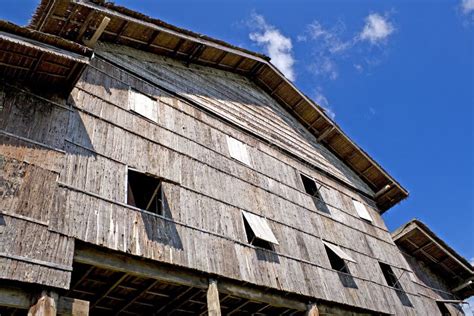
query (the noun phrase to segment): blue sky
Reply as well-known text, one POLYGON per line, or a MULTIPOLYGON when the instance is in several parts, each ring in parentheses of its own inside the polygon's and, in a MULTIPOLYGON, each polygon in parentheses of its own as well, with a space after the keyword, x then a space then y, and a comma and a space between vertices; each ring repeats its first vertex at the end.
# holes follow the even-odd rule
MULTIPOLYGON (((474 260, 474 191, 473 176, 474 112, 474 0, 375 1, 277 1, 273 0, 211 1, 189 1, 177 0, 145 1, 118 0, 114 2, 182 27, 227 41, 236 45, 270 54, 274 63, 308 95, 323 105, 348 134, 411 192, 410 198, 383 215, 390 229, 394 229, 414 217, 423 221, 450 245, 469 260, 474 260)), ((34 10, 38 1, 2 0, 1 18, 25 25, 34 10)))

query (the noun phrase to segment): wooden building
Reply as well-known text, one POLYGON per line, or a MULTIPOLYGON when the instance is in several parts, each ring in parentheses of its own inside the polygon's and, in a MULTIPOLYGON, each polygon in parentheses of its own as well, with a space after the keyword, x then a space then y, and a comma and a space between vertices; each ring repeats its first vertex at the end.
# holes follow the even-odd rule
POLYGON ((412 220, 395 231, 392 235, 395 242, 402 252, 414 273, 413 280, 417 287, 423 304, 433 310, 437 307, 443 315, 462 315, 460 303, 464 300, 474 295, 474 267, 428 228, 425 224, 418 220, 412 220))
POLYGON ((0 315, 21 313, 29 309, 31 315, 102 315, 111 314, 152 315, 338 315, 438 315, 438 308, 425 304, 411 267, 394 242, 380 215, 408 196, 408 192, 338 127, 316 104, 305 96, 273 66, 267 57, 182 29, 104 1, 68 0, 42 0, 28 28, 0 22, 0 315))

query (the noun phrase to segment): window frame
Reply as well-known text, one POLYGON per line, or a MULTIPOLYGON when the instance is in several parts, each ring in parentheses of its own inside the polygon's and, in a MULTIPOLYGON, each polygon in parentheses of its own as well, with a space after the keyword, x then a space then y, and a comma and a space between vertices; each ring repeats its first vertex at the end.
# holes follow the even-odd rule
POLYGON ((261 248, 269 250, 274 251, 274 246, 279 244, 266 218, 258 215, 241 210, 241 214, 244 227, 244 230, 248 244, 261 248), (263 238, 258 236, 258 230, 254 229, 252 226, 253 221, 248 218, 253 218, 251 217, 257 218, 261 221, 264 222, 266 227, 271 235, 270 238, 263 238), (251 215, 248 217, 244 214, 251 215))
POLYGON ((379 266, 381 271, 388 286, 395 289, 400 290, 401 290, 400 278, 396 275, 392 268, 392 266, 386 263, 379 261, 379 266))
POLYGON ((354 207, 359 217, 360 218, 368 222, 373 223, 373 219, 370 213, 365 204, 353 198, 352 200, 353 204, 354 207))
POLYGON ((230 157, 235 160, 249 167, 252 167, 252 161, 249 152, 248 148, 249 146, 245 143, 231 136, 227 135, 226 134, 226 139, 227 147, 230 157), (235 149, 237 149, 238 153, 235 152, 235 149))
POLYGON ((159 104, 157 99, 134 88, 130 87, 129 86, 128 96, 128 100, 127 107, 128 105, 128 110, 140 116, 141 117, 156 123, 158 122, 159 114, 158 112, 159 108, 159 104), (146 111, 141 111, 137 109, 135 101, 136 100, 135 96, 137 95, 149 99, 152 103, 153 108, 151 109, 152 111, 152 115, 147 115, 146 111))
POLYGON ((331 268, 335 271, 351 275, 348 265, 348 262, 357 263, 357 262, 341 249, 340 246, 324 240, 322 240, 326 253, 328 259, 330 263, 331 268), (338 262, 334 262, 334 260, 340 261, 339 263, 342 263, 342 267, 338 269, 336 266, 338 262))
POLYGON ((164 209, 164 205, 163 178, 149 174, 128 166, 126 166, 125 189, 125 199, 124 203, 129 206, 140 210, 145 212, 154 214, 160 216, 164 216, 165 214, 164 209), (152 178, 158 182, 157 186, 154 190, 152 195, 149 201, 146 209, 141 208, 135 205, 129 204, 129 191, 132 190, 130 186, 129 175, 131 171, 142 176, 152 178), (147 209, 151 206, 150 203, 156 198, 157 194, 159 194, 158 198, 159 204, 157 211, 151 211, 147 209))

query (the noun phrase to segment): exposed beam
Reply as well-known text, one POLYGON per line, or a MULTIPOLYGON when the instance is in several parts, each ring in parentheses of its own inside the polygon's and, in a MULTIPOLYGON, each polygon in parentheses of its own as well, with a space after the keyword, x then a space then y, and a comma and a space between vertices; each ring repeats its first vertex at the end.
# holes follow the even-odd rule
POLYGON ((124 306, 120 307, 120 308, 116 314, 119 314, 123 312, 130 306, 135 303, 135 302, 152 288, 160 281, 156 280, 153 282, 148 286, 143 289, 131 300, 127 302, 124 306))
POLYGON ((114 41, 117 41, 124 33, 126 29, 129 24, 129 22, 128 21, 124 21, 122 25, 116 35, 114 41))
POLYGON ((245 58, 241 56, 237 63, 234 65, 232 69, 234 70, 234 71, 238 69, 238 68, 245 60, 245 58))
POLYGON ((92 48, 94 48, 97 42, 100 37, 104 32, 107 26, 111 20, 109 17, 104 17, 101 22, 99 26, 95 31, 92 37, 88 40, 83 40, 84 44, 89 47, 92 48))
POLYGON ((224 50, 220 55, 215 62, 215 65, 219 65, 225 57, 227 54, 226 50, 225 52, 224 50))
POLYGON ((207 279, 188 272, 180 271, 173 267, 170 267, 152 262, 117 253, 110 254, 110 253, 101 249, 100 251, 95 247, 88 247, 78 243, 76 249, 74 260, 80 263, 92 265, 106 269, 117 271, 125 272, 132 275, 151 278, 165 282, 207 289, 208 285, 207 279))
POLYGON ((178 52, 182 46, 185 42, 186 40, 181 38, 173 49, 172 56, 176 56, 178 52))
POLYGON ((87 30, 90 22, 96 14, 95 11, 91 11, 93 12, 89 12, 89 13, 84 21, 81 26, 76 37, 76 41, 79 42, 83 41, 82 40, 82 38, 87 30))
POLYGON ((256 62, 256 63, 252 68, 249 73, 249 76, 252 77, 256 76, 263 67, 265 65, 264 63, 256 62))
POLYGON ((174 309, 181 305, 183 301, 186 301, 193 296, 197 294, 196 290, 200 291, 200 289, 189 287, 189 288, 179 294, 169 301, 163 306, 157 310, 154 314, 157 315, 167 315, 171 313, 174 309))
POLYGON ((335 127, 333 126, 331 126, 329 127, 321 133, 322 134, 318 136, 317 141, 320 142, 327 138, 335 129, 335 127))
POLYGON ((147 42, 146 47, 147 49, 154 43, 156 39, 160 34, 161 32, 157 30, 154 30, 152 34, 147 42))
POLYGON ((105 292, 95 301, 91 307, 91 309, 95 308, 99 303, 103 299, 115 289, 128 275, 127 273, 123 273, 105 292))
POLYGON ((73 7, 73 8, 67 18, 64 22, 59 32, 58 31, 58 36, 60 37, 64 37, 63 33, 66 28, 66 27, 71 19, 78 10, 77 9, 77 5, 76 3, 73 7))
POLYGON ((270 95, 273 96, 275 93, 285 82, 283 79, 282 81, 278 83, 276 87, 271 91, 270 95))
POLYGON ((259 290, 249 287, 245 287, 227 282, 223 282, 222 280, 218 283, 219 293, 229 294, 229 295, 250 300, 266 303, 276 307, 281 307, 294 309, 302 311, 306 310, 306 304, 300 301, 288 298, 282 295, 273 294, 259 290))
POLYGON ((237 312, 246 305, 250 303, 252 301, 246 300, 244 302, 236 306, 231 310, 227 312, 226 311, 226 315, 232 315, 232 314, 237 312))
POLYGON ((392 186, 392 184, 388 184, 386 185, 380 190, 375 194, 374 199, 377 200, 377 199, 385 194, 391 190, 392 186))

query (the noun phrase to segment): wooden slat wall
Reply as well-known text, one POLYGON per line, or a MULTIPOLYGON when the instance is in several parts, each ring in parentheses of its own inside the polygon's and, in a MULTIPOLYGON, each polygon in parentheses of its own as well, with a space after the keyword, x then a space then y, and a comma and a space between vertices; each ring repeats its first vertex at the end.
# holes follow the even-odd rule
POLYGON ((360 189, 370 193, 371 191, 354 173, 323 146, 316 141, 315 137, 311 134, 273 99, 245 78, 232 73, 199 66, 186 67, 175 61, 162 57, 124 47, 110 45, 103 47, 104 51, 100 53, 129 67, 138 71, 144 76, 177 93, 181 94, 232 121, 277 144, 281 145, 299 156, 355 186, 360 189))
MULTIPOLYGON (((251 283, 372 310, 400 315, 414 315, 421 299, 414 284, 411 270, 393 242, 373 202, 278 149, 196 106, 100 59, 95 59, 73 91, 67 103, 60 100, 54 103, 1 87, 0 92, 0 139, 2 175, 11 190, 1 196, 4 215, 13 232, 3 251, 12 257, 27 257, 26 261, 2 258, 8 268, 0 277, 68 288, 74 238, 128 253, 203 271, 251 283), (127 166, 163 177, 166 201, 165 218, 143 212, 124 204, 127 166), (257 249, 247 244, 241 214, 241 209, 266 217, 280 244, 271 252, 257 249), (355 283, 357 288, 343 287, 340 275, 331 269, 321 239, 340 245, 358 264, 348 263, 354 280, 342 279, 347 283, 355 283), (151 122, 127 110, 129 87, 158 99, 159 123, 151 122), (401 279, 406 296, 414 307, 405 306, 394 290, 386 286, 377 261, 389 263, 401 279), (252 169, 229 157, 226 141, 226 134, 247 144, 252 162, 252 169), (316 206, 304 190, 299 175, 301 171, 321 181, 323 201, 316 206), (351 199, 363 201, 375 222, 368 223, 357 216, 351 199), (33 254, 14 247, 25 230, 33 234, 26 249, 39 248, 40 254, 33 254), (39 271, 37 276, 27 271, 39 271)), ((234 94, 232 102, 223 102, 230 112, 258 118, 260 131, 248 128, 257 135, 275 130, 275 141, 290 151, 302 151, 301 157, 310 157, 325 170, 341 177, 362 190, 367 190, 331 155, 321 154, 320 148, 298 123, 292 121, 262 92, 243 78, 219 72, 213 80, 233 83, 225 86, 234 94), (238 101, 247 95, 258 100, 260 109, 251 115, 238 101), (293 142, 302 143, 302 147, 290 147, 293 142)), ((207 70, 201 69, 193 74, 203 76, 207 70)), ((161 68, 172 73, 171 66, 161 68)), ((213 100, 208 96, 205 105, 213 100)), ((182 92, 184 99, 190 94, 182 92)))
POLYGON ((70 109, 32 96, 19 90, 2 84, 0 88, 0 214, 4 219, 5 225, 0 227, 0 279, 4 278, 68 289, 71 275, 74 243, 72 238, 48 230, 49 213, 53 208, 58 188, 56 182, 62 167, 64 135, 67 129, 70 109))
MULTIPOLYGON (((360 195, 252 136, 211 115, 207 114, 188 103, 97 58, 72 92, 69 102, 72 106, 64 148, 66 153, 65 164, 59 178, 61 189, 50 223, 51 230, 92 243, 128 253, 192 268, 256 284, 383 312, 394 312, 398 314, 414 314, 414 309, 401 304, 393 289, 386 287, 377 260, 391 264, 398 275, 411 273, 390 237, 372 201, 364 200, 360 195), (164 191, 167 203, 166 218, 145 213, 124 205, 126 165, 166 178, 164 191), (266 217, 280 244, 274 253, 258 250, 247 244, 241 214, 242 209, 266 217), (349 265, 358 289, 344 287, 337 273, 330 269, 321 238, 341 245, 358 263, 349 265), (159 123, 151 122, 127 110, 129 87, 158 99, 159 123), (315 177, 324 184, 321 192, 331 214, 326 214, 321 205, 317 208, 303 189, 299 176, 299 170, 315 177), (230 158, 225 135, 233 136, 248 145, 253 169, 230 158), (369 207, 374 223, 365 222, 359 218, 352 204, 352 197, 362 201, 369 207)), ((404 277, 401 281, 406 292, 415 294, 411 278, 404 277)), ((414 305, 418 296, 407 294, 414 305)))

